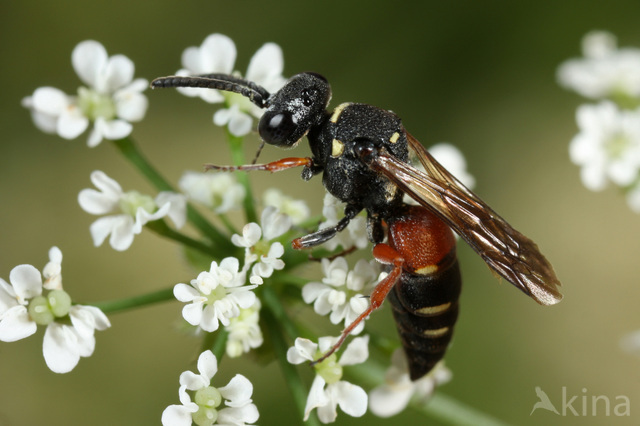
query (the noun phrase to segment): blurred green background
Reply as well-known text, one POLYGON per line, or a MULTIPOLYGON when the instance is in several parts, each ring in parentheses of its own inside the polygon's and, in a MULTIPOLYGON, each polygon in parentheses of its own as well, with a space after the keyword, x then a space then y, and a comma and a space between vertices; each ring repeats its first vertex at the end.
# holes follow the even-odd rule
MULTIPOLYGON (((43 267, 50 247, 57 244, 64 253, 64 284, 75 300, 91 302, 139 294, 189 280, 195 275, 182 261, 175 246, 147 232, 137 237, 131 249, 119 254, 106 245, 94 249, 87 229, 95 218, 78 208, 77 193, 90 185, 89 172, 100 168, 128 189, 154 192, 107 141, 94 149, 86 148, 86 134, 71 142, 37 131, 19 100, 46 84, 74 94, 80 83, 69 62, 72 49, 80 41, 93 38, 104 44, 110 55, 123 53, 136 63, 136 76, 150 79, 177 71, 183 48, 200 44, 209 33, 220 32, 234 39, 239 50, 236 69, 244 72, 252 53, 266 41, 276 41, 285 51, 285 76, 310 69, 326 76, 333 86, 333 106, 345 101, 367 102, 394 111, 402 117, 407 128, 427 146, 440 141, 452 142, 464 152, 482 198, 542 247, 564 284, 565 301, 555 307, 542 308, 504 282, 498 282, 468 246, 459 247, 464 279, 461 316, 447 362, 455 378, 439 391, 511 424, 603 425, 638 424, 640 404, 640 358, 621 352, 618 343, 623 334, 640 328, 638 270, 640 247, 640 217, 632 213, 617 192, 589 193, 579 182, 578 169, 568 161, 568 143, 576 131, 574 112, 583 99, 558 87, 554 72, 561 61, 579 55, 580 38, 591 29, 607 29, 618 36, 620 44, 640 46, 640 1, 547 0, 532 2, 478 1, 363 2, 137 1, 108 2, 42 1, 3 2, 0 17, 2 68, 0 171, 0 275, 7 280, 11 268, 23 262, 43 267), (578 397, 572 405, 582 414, 582 395, 588 395, 587 416, 557 416, 541 409, 531 415, 538 385, 560 410, 563 393, 578 397), (614 406, 618 395, 629 397, 632 417, 606 417, 601 405, 598 416, 591 416, 591 396, 606 395, 614 406)), ((181 304, 174 302, 110 316, 113 328, 97 334, 97 350, 70 374, 56 375, 47 369, 41 355, 42 333, 20 342, 0 344, 0 425, 158 425, 163 408, 178 401, 178 375, 193 366, 199 342, 178 332, 181 304)), ((186 169, 199 170, 203 162, 229 162, 222 131, 210 123, 214 107, 171 91, 147 92, 150 104, 146 119, 134 127, 133 136, 154 164, 174 183, 186 169)), ((276 365, 258 366, 247 360, 225 361, 215 383, 221 385, 236 373, 245 374, 254 384, 261 425, 295 424, 299 421, 276 365)), ((319 178, 303 184, 296 171, 254 179, 259 189, 275 185, 304 200, 319 214, 323 191, 319 178)), ((388 420, 368 414, 358 420, 339 413, 339 424, 439 424, 408 411, 388 420)), ((388 308, 376 314, 372 324, 393 336, 394 328, 388 308)), ((266 148, 264 161, 284 155, 273 148, 266 148)), ((286 154, 305 156, 306 146, 286 154)), ((248 153, 254 151, 257 140, 248 140, 248 153)))

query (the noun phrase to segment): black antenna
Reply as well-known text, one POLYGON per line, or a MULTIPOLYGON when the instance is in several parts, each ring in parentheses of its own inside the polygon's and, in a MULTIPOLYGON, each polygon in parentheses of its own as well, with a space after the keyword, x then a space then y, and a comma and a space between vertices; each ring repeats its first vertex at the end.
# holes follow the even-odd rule
POLYGON ((237 77, 225 74, 205 74, 207 75, 189 76, 172 76, 156 78, 151 83, 151 88, 185 87, 202 88, 208 88, 237 93, 247 98, 253 103, 261 108, 265 108, 270 94, 267 90, 253 82, 237 77))

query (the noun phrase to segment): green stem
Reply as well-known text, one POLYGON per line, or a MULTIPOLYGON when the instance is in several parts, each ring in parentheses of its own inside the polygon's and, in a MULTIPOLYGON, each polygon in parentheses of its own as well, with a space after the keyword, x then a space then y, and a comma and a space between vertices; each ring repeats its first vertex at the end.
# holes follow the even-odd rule
MULTIPOLYGON (((237 172, 236 177, 238 181, 245 189, 246 194, 243 203, 247 223, 252 222, 258 222, 258 220, 255 208, 253 195, 247 172, 237 172)), ((232 162, 236 166, 245 164, 245 159, 243 149, 243 139, 244 138, 232 135, 227 129, 227 136, 231 152, 232 162)))
MULTIPOLYGON (((172 186, 149 162, 138 149, 132 139, 127 137, 119 140, 114 140, 113 143, 126 158, 160 191, 169 191, 176 192, 172 186)), ((227 236, 223 234, 202 216, 191 206, 187 204, 187 216, 189 221, 206 236, 219 247, 221 251, 225 251, 234 248, 227 236)))
POLYGON ((288 337, 293 340, 300 335, 295 325, 286 313, 274 289, 269 285, 264 285, 261 287, 262 295, 261 300, 269 310, 272 315, 276 318, 281 329, 285 331, 288 337))
POLYGON ((228 217, 226 214, 222 213, 218 215, 218 217, 226 229, 229 234, 240 234, 228 217))
POLYGON ((228 336, 228 332, 224 328, 220 328, 220 329, 213 333, 206 333, 205 338, 204 336, 201 352, 207 350, 211 350, 218 360, 220 362, 225 353, 226 348, 226 344, 228 336))
POLYGON ((173 287, 170 288, 165 289, 142 295, 119 299, 95 303, 90 305, 96 307, 103 311, 105 314, 109 313, 113 313, 133 308, 141 307, 147 305, 163 302, 176 299, 173 294, 173 287))
POLYGON ((293 285, 297 287, 301 287, 310 282, 310 280, 306 278, 301 277, 297 275, 284 272, 279 272, 274 275, 274 281, 284 284, 289 284, 293 285))
POLYGON ((214 248, 208 245, 187 236, 170 228, 163 220, 146 223, 146 227, 164 237, 168 238, 199 251, 207 255, 211 255, 215 256, 218 255, 218 250, 214 250, 214 248))
MULTIPOLYGON (((304 418, 306 403, 306 396, 309 391, 303 382, 295 367, 287 361, 286 355, 288 348, 280 327, 280 320, 276 314, 269 308, 263 310, 262 316, 269 334, 269 340, 273 347, 276 357, 278 360, 285 380, 290 390, 295 404, 301 418, 304 418)), ((309 425, 319 425, 317 418, 313 412, 306 423, 309 425)))

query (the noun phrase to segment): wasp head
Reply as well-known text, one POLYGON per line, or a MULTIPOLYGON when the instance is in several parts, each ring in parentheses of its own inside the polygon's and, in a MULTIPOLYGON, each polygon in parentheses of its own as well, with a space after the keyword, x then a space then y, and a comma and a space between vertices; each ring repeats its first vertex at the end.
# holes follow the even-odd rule
POLYGON ((267 108, 258 125, 258 130, 261 137, 266 143, 285 148, 294 146, 313 126, 318 124, 323 118, 331 96, 330 86, 326 79, 319 74, 307 72, 298 74, 290 78, 282 88, 268 99, 267 108))

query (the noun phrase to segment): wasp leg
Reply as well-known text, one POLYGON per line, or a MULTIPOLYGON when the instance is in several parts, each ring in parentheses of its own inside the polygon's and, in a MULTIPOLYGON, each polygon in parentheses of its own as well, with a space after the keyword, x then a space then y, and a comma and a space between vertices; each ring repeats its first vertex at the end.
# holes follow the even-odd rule
POLYGON ((321 229, 313 233, 294 239, 292 243, 292 247, 297 250, 308 248, 324 243, 334 237, 339 232, 345 229, 349 223, 362 209, 361 207, 356 207, 348 204, 345 210, 345 216, 335 225, 331 227, 321 229))
POLYGON ((339 339, 330 349, 319 358, 311 363, 313 365, 323 361, 337 350, 342 344, 348 335, 352 332, 354 328, 374 311, 380 307, 388 294, 399 279, 403 270, 404 260, 401 254, 390 246, 384 243, 378 243, 373 250, 373 255, 376 260, 383 264, 393 265, 393 267, 388 275, 376 285, 370 296, 370 306, 362 313, 348 326, 343 330, 339 339))
POLYGON ((262 164, 256 164, 232 166, 222 166, 210 164, 205 164, 204 166, 205 170, 232 171, 248 171, 259 170, 273 172, 277 172, 288 169, 301 166, 311 168, 315 165, 311 157, 290 157, 288 158, 284 158, 270 163, 262 164))
POLYGON ((334 260, 339 257, 343 257, 348 255, 356 251, 358 247, 354 246, 352 246, 349 248, 341 251, 330 256, 322 257, 315 257, 311 252, 308 257, 309 261, 314 261, 318 262, 323 260, 321 259, 326 259, 330 261, 334 260))

